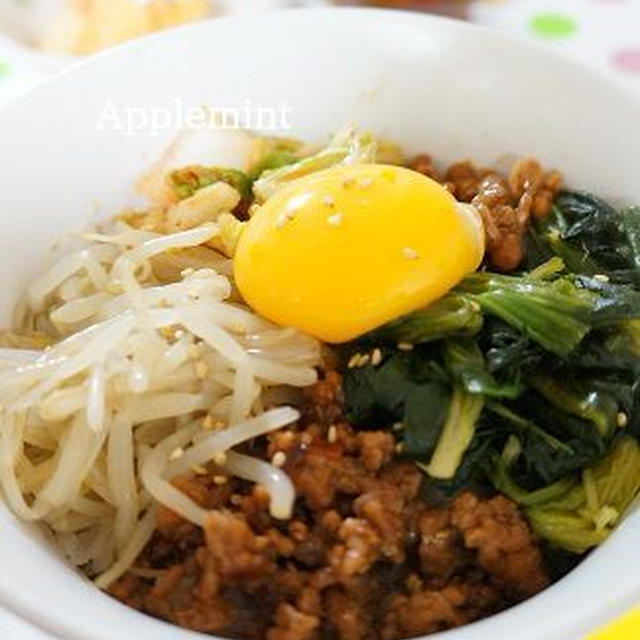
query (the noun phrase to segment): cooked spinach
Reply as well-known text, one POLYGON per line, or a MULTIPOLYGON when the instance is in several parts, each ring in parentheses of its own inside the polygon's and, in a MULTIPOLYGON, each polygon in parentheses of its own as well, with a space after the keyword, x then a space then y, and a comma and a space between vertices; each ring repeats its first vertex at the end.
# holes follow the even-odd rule
POLYGON ((431 361, 418 353, 412 354, 395 353, 378 367, 368 366, 358 369, 348 369, 345 374, 343 385, 347 401, 347 418, 354 424, 362 428, 373 428, 393 424, 401 425, 404 451, 407 455, 423 457, 433 452, 446 418, 451 391, 444 377, 436 369, 423 367, 423 363, 431 361))
POLYGON ((387 324, 348 347, 353 351, 380 348, 386 355, 381 365, 346 370, 344 386, 348 418, 359 428, 395 425, 406 454, 412 457, 429 476, 432 489, 449 494, 471 483, 491 485, 525 506, 535 530, 553 544, 577 553, 603 541, 629 500, 640 488, 640 450, 634 438, 640 438, 640 209, 617 209, 600 199, 583 193, 563 192, 557 196, 550 216, 530 229, 526 271, 513 276, 481 271, 463 280, 450 294, 428 307, 387 324), (411 343, 413 351, 400 351, 397 343, 411 343), (593 505, 593 485, 599 497, 597 511, 593 505))
POLYGON ((614 282, 639 284, 640 272, 640 211, 637 207, 617 209, 598 197, 585 193, 565 191, 556 196, 551 215, 531 228, 529 235, 529 267, 540 261, 540 257, 560 256, 571 272, 590 275, 605 274, 614 282))
POLYGON ((501 397, 515 398, 519 396, 522 390, 519 369, 513 369, 500 379, 491 371, 477 341, 473 339, 462 339, 460 340, 447 340, 444 346, 445 360, 447 368, 454 380, 464 387, 468 393, 481 394, 488 397, 503 398, 501 397))
POLYGON ((419 344, 437 341, 443 338, 457 336, 472 336, 478 333, 482 327, 483 319, 480 306, 467 296, 453 294, 444 297, 426 308, 415 312, 381 327, 365 338, 373 343, 382 342, 405 342, 413 344, 419 344))
MULTIPOLYGON (((513 432, 521 438, 522 450, 514 469, 519 481, 531 489, 537 489, 581 468, 585 465, 595 460, 607 450, 607 442, 592 424, 567 412, 558 409, 543 397, 527 389, 509 411, 498 413, 494 404, 491 408, 497 422, 505 421, 511 425, 513 432)), ((501 423, 503 429, 508 428, 508 424, 501 423)))
POLYGON ((584 468, 581 475, 575 478, 572 484, 568 478, 536 492, 526 492, 514 483, 504 465, 497 463, 495 475, 496 487, 524 507, 534 530, 541 536, 557 546, 579 554, 599 544, 609 535, 640 489, 640 447, 634 438, 623 437, 617 440, 607 455, 595 464, 584 468))
POLYGON ((459 386, 454 389, 449 403, 447 417, 442 429, 435 448, 432 453, 428 464, 418 463, 432 478, 450 480, 454 478, 465 454, 473 439, 477 422, 484 406, 484 395, 477 393, 471 393, 459 386))

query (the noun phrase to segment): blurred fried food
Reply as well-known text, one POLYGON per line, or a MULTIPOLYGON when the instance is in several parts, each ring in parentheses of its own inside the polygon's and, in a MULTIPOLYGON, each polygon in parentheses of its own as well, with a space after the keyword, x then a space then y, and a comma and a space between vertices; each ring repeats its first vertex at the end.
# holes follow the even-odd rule
POLYGON ((44 35, 40 43, 43 49, 78 54, 90 53, 119 42, 168 27, 202 18, 211 13, 211 0, 149 0, 145 2, 138 0, 67 0, 67 6, 57 17, 44 35))

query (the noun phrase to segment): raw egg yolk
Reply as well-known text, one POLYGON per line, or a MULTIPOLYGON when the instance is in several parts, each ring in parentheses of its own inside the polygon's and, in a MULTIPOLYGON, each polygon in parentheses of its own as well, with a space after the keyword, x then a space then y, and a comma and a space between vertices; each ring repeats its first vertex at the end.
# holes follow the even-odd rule
POLYGON ((481 263, 484 252, 484 232, 478 213, 469 205, 460 205, 445 188, 430 178, 402 167, 382 165, 358 165, 327 169, 297 180, 279 191, 262 205, 251 219, 239 242, 234 262, 235 280, 245 301, 261 315, 280 325, 295 327, 326 342, 337 343, 353 339, 397 317, 425 306, 443 296, 481 263))

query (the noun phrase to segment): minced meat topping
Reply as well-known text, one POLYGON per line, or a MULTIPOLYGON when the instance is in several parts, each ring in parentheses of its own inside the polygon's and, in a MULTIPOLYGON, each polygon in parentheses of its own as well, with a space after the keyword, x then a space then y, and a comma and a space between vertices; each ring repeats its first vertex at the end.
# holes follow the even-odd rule
POLYGON ((502 496, 478 497, 466 491, 444 506, 430 506, 421 496, 422 474, 411 462, 398 457, 393 435, 387 431, 355 431, 342 419, 340 375, 332 371, 307 392, 302 418, 297 427, 280 431, 252 445, 248 452, 270 460, 276 455, 295 485, 298 495, 293 519, 279 522, 269 516, 266 490, 226 475, 212 464, 207 474, 183 476, 174 484, 211 512, 203 530, 159 506, 158 530, 133 569, 111 588, 111 595, 147 613, 194 630, 247 640, 396 640, 459 626, 499 611, 542 590, 549 583, 538 544, 515 504, 502 496))
POLYGON ((531 219, 540 220, 549 215, 554 198, 562 186, 562 175, 556 170, 546 171, 534 158, 523 158, 516 161, 507 177, 494 169, 479 168, 469 161, 454 163, 442 174, 436 169, 430 156, 425 153, 413 158, 411 168, 440 182, 460 201, 472 203, 481 215, 485 230, 487 259, 490 265, 500 271, 512 271, 522 263, 525 251, 524 238, 531 219))

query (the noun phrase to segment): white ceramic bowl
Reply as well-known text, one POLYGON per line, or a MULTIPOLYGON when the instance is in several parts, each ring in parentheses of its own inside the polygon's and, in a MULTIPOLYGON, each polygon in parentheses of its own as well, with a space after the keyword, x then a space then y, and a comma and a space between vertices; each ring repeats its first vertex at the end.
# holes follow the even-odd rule
MULTIPOLYGON (((271 105, 285 100, 292 106, 293 135, 318 140, 350 120, 400 142, 411 152, 426 150, 444 162, 467 156, 486 163, 506 154, 533 154, 549 165, 563 169, 570 184, 631 202, 640 202, 640 103, 610 81, 547 52, 490 31, 458 23, 403 13, 349 10, 287 11, 257 18, 224 19, 180 29, 134 43, 83 64, 0 113, 2 224, 0 236, 0 272, 3 276, 0 305, 3 323, 19 290, 34 272, 39 256, 61 231, 80 226, 96 215, 106 215, 133 199, 132 183, 166 143, 170 134, 126 136, 119 130, 98 131, 95 125, 108 99, 118 106, 147 107, 170 105, 177 96, 188 105, 242 105, 247 98, 255 105, 271 105)), ((69 640, 182 640, 204 638, 134 612, 102 594, 65 565, 37 534, 1 509, 0 514, 0 603, 44 629, 69 640)), ((571 640, 640 600, 640 512, 630 514, 613 537, 565 579, 524 604, 489 619, 443 635, 449 640, 483 640, 489 638, 517 638, 521 640, 571 640)))

